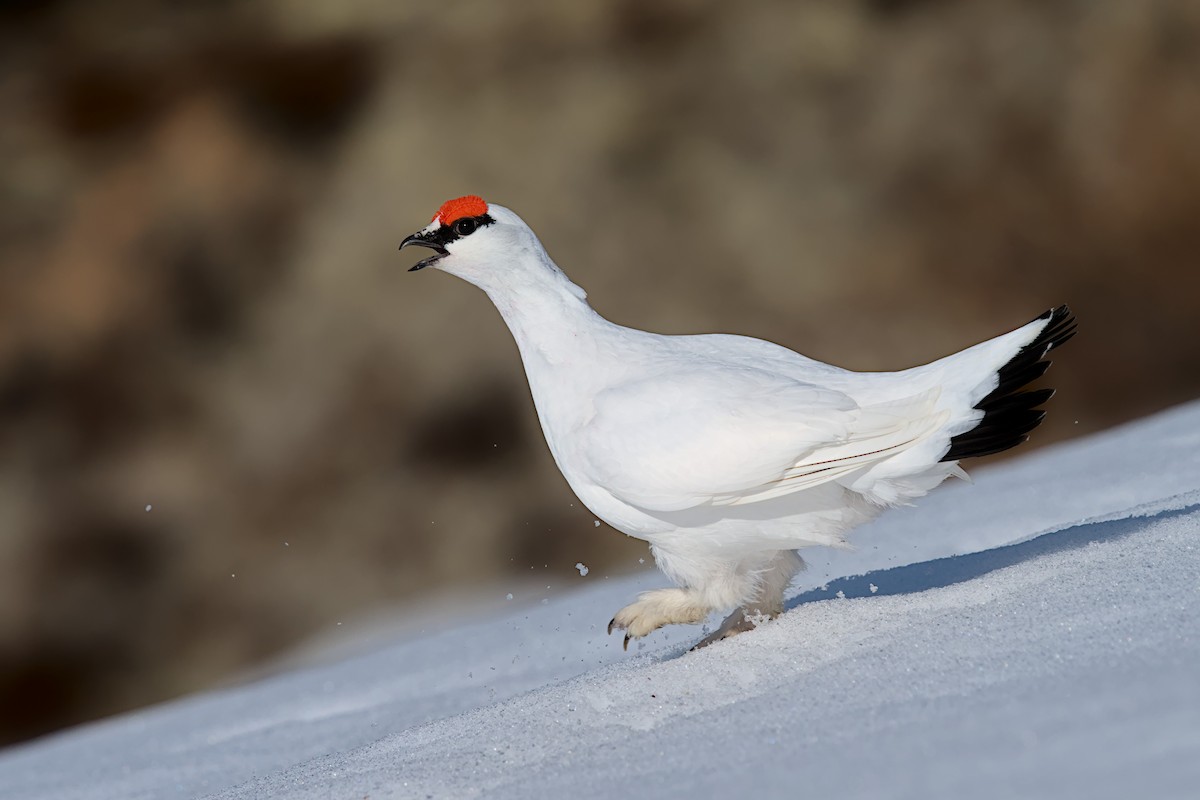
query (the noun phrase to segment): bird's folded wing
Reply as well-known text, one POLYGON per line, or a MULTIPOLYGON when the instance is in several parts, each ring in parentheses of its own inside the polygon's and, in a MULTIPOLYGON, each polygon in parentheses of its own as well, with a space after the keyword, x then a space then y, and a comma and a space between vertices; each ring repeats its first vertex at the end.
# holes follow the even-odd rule
POLYGON ((934 410, 937 391, 862 409, 846 394, 756 369, 729 369, 668 374, 627 384, 599 394, 594 415, 577 437, 593 481, 621 500, 646 510, 675 511, 704 504, 735 505, 770 499, 824 483, 875 463, 920 442, 944 421, 934 410))
POLYGON ((950 415, 948 411, 934 411, 939 392, 934 390, 895 402, 860 408, 852 424, 850 435, 845 441, 820 447, 808 452, 778 478, 751 489, 715 496, 711 502, 715 505, 739 505, 771 499, 861 472, 926 440, 946 423, 950 415))

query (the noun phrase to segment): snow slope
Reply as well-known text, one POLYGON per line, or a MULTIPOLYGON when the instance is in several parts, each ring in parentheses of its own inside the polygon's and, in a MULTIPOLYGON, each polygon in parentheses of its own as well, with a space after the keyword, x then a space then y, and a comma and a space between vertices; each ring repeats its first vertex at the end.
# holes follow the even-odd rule
POLYGON ((843 798, 1200 797, 1200 407, 1199 403, 978 473, 976 486, 954 485, 859 531, 856 553, 810 550, 787 615, 760 630, 693 654, 686 651, 701 629, 660 632, 627 654, 603 630, 611 614, 641 589, 663 583, 655 572, 609 581, 593 570, 577 591, 520 609, 498 596, 492 616, 386 644, 354 656, 98 723, 0 753, 0 798, 324 798, 594 797, 823 796, 843 798))

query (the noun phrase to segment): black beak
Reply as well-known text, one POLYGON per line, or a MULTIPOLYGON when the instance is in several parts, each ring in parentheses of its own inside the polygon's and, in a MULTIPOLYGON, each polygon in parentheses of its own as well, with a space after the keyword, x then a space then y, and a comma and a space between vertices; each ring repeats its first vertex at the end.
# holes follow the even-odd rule
POLYGON ((449 254, 446 248, 438 241, 438 231, 430 233, 419 233, 408 236, 400 243, 399 250, 411 245, 430 248, 435 251, 435 255, 417 262, 409 271, 417 271, 433 264, 449 254))

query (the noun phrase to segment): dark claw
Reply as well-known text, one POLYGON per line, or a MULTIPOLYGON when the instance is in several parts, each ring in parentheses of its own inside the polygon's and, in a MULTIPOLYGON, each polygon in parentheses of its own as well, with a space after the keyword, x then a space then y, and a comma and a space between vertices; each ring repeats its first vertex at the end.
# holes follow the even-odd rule
POLYGON ((615 625, 615 617, 608 623, 607 630, 607 635, 611 635, 612 632, 615 625))
POLYGON ((623 646, 623 650, 627 652, 629 642, 631 637, 628 633, 624 638, 623 646))

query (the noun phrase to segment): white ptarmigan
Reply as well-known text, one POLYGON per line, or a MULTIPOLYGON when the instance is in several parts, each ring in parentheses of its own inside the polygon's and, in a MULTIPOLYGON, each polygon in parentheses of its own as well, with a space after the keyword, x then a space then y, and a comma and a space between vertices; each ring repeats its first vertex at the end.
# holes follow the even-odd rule
POLYGON ((1073 336, 1075 321, 1065 305, 1052 310, 1020 328, 929 364, 897 372, 857 373, 819 362, 767 341, 735 335, 660 335, 613 324, 591 309, 584 292, 555 265, 532 230, 512 211, 470 195, 443 204, 431 223, 399 245, 429 247, 436 252, 410 269, 437 267, 485 290, 516 339, 545 439, 560 470, 584 506, 616 529, 648 542, 658 566, 679 587, 649 591, 617 613, 608 627, 626 630, 624 645, 667 624, 701 622, 713 609, 736 609, 702 645, 741 631, 782 612, 785 589, 804 563, 794 550, 811 546, 845 546, 847 532, 885 510, 922 496, 952 475, 965 477, 958 460, 1003 451, 1024 441, 1041 420, 1052 390, 1020 391, 1048 369, 1047 353, 1073 336))

